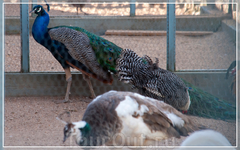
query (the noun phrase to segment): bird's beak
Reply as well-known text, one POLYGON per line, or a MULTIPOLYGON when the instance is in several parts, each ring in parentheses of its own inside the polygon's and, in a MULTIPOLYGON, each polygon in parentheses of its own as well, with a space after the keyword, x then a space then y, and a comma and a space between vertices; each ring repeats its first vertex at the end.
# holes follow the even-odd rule
POLYGON ((29 13, 33 13, 36 9, 34 9, 29 12, 29 13))

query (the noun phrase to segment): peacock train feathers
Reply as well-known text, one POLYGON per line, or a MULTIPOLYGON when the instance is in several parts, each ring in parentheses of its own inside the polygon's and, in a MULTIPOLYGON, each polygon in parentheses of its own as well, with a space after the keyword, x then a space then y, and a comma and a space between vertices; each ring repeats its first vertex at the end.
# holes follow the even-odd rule
POLYGON ((191 105, 188 111, 188 114, 202 117, 209 118, 225 120, 235 120, 236 118, 236 107, 233 105, 222 99, 220 99, 209 93, 191 84, 184 80, 183 80, 185 83, 189 88, 189 94, 191 98, 191 105))
POLYGON ((226 120, 229 119, 236 119, 236 107, 223 100, 221 100, 214 96, 192 85, 171 72, 158 67, 158 59, 154 64, 150 57, 146 56, 140 58, 136 53, 129 49, 124 49, 118 61, 117 67, 119 80, 128 83, 132 83, 133 87, 138 89, 140 94, 154 98, 165 102, 180 110, 188 110, 188 114, 197 116, 202 117, 226 120), (188 109, 181 109, 186 108, 188 109))

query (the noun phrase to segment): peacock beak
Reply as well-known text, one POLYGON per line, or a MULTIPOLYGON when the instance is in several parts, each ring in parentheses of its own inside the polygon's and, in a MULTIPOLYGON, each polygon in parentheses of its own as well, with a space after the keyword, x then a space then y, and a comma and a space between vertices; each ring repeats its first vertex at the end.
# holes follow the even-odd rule
POLYGON ((35 12, 36 8, 32 10, 28 13, 32 13, 35 12))

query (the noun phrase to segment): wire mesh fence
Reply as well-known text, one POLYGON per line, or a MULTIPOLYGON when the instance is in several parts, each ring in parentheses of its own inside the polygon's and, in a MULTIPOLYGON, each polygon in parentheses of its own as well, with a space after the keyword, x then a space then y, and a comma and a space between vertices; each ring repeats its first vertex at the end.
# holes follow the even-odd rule
MULTIPOLYGON (((96 2, 88 0, 83 1, 75 0, 66 0, 64 1, 47 1, 52 4, 51 5, 51 12, 49 12, 49 15, 54 16, 71 16, 84 15, 84 12, 86 12, 90 15, 105 16, 129 16, 130 12, 130 1, 118 1, 114 2, 110 1, 98 1, 96 2), (80 10, 80 6, 83 5, 82 9, 83 11, 82 13, 80 10)), ((165 1, 152 2, 148 3, 143 1, 136 1, 135 6, 135 15, 138 16, 153 16, 166 15, 167 13, 166 8, 167 6, 167 2, 165 1)), ((203 6, 207 4, 205 4, 200 1, 189 1, 190 3, 186 3, 187 1, 176 1, 176 15, 200 15, 200 6, 203 6)), ((20 16, 19 12, 20 10, 19 4, 15 4, 20 1, 15 0, 15 1, 11 0, 13 1, 4 1, 6 2, 10 2, 5 6, 5 10, 10 10, 12 11, 7 11, 5 12, 5 16, 20 16)), ((33 4, 29 4, 29 9, 31 9, 33 5, 35 5, 35 3, 44 3, 44 1, 38 0, 32 0, 34 1, 29 1, 33 3, 33 4)))
MULTIPOLYGON (((176 36, 176 70, 210 69, 227 69, 228 65, 235 59, 235 46, 234 42, 226 31, 219 27, 218 22, 211 22, 199 19, 193 20, 183 20, 186 22, 178 26, 177 23, 177 30, 189 30, 183 27, 187 24, 190 31, 195 31, 214 30, 214 33, 208 35, 196 36, 184 36, 177 33, 176 36), (216 26, 210 29, 205 26, 216 26), (214 23, 217 25, 212 25, 214 23)), ((166 68, 166 36, 128 36, 132 33, 126 33, 126 36, 110 35, 104 35, 102 36, 122 47, 134 49, 135 51, 139 51, 140 55, 146 54, 152 57, 158 56, 160 63, 159 63, 162 68, 166 68)), ((84 11, 89 13, 89 15, 85 15, 81 12, 78 16, 75 7, 68 3, 64 4, 65 0, 59 3, 61 4, 55 3, 51 4, 51 11, 49 13, 50 17, 58 17, 75 16, 79 17, 84 16, 100 16, 129 16, 130 11, 129 4, 119 3, 99 3, 89 4, 83 7, 84 11)), ((34 41, 30 32, 30 71, 62 71, 61 68, 58 64, 45 49, 34 41), (46 62, 46 61, 50 62, 39 65, 42 62, 46 62)), ((219 16, 219 13, 206 14, 206 13, 200 11, 201 6, 206 4, 198 2, 197 4, 185 4, 187 3, 176 4, 176 11, 175 9, 176 16, 184 16, 193 18, 201 16, 210 17, 219 16), (188 11, 197 9, 195 13, 188 13, 188 11)), ((155 16, 157 17, 161 16, 166 17, 166 3, 151 4, 138 2, 136 5, 136 16, 147 16, 151 17, 155 16)), ((5 47, 6 51, 6 63, 10 64, 12 60, 19 61, 13 64, 19 64, 20 58, 20 47, 15 45, 20 42, 17 40, 10 40, 18 37, 14 35, 7 35, 5 47), (11 50, 18 48, 11 56, 11 50), (11 59, 13 58, 10 56, 17 57, 17 59, 11 59), (15 43, 11 41, 17 41, 15 43)), ((166 26, 158 25, 161 26, 156 28, 158 21, 154 20, 148 21, 149 27, 144 25, 146 21, 139 19, 138 24, 130 28, 133 30, 142 30, 143 28, 147 31, 166 31, 166 26)), ((12 17, 20 15, 20 4, 9 4, 5 4, 5 17, 12 17)), ((20 71, 19 65, 13 66, 10 69, 7 64, 5 68, 6 72, 16 71, 20 71)), ((29 4, 29 10, 31 10, 33 4, 29 4)), ((124 24, 121 24, 122 28, 125 29, 124 24)), ((55 21, 50 19, 50 23, 55 21)), ((212 6, 208 6, 208 8, 212 8, 212 6)), ((68 25, 72 25, 70 21, 68 25)), ((45 5, 42 6, 46 9, 45 5)))
MULTIPOLYGON (((194 87, 188 91, 196 95, 195 99, 201 99, 192 103, 192 107, 188 113, 200 117, 199 121, 207 126, 224 134, 232 145, 236 145, 236 128, 235 115, 236 107, 235 94, 231 95, 231 84, 237 83, 233 78, 237 75, 231 70, 229 79, 225 80, 225 73, 233 61, 236 60, 236 42, 232 37, 235 35, 223 25, 222 21, 228 19, 233 19, 229 15, 229 8, 232 7, 235 11, 236 4, 229 5, 225 3, 208 4, 203 1, 176 1, 175 5, 176 23, 176 41, 175 45, 176 55, 176 71, 194 71, 198 70, 200 74, 209 71, 221 71, 220 75, 187 76, 179 74, 182 77, 188 78, 193 81, 197 79, 196 85, 185 84, 189 87, 194 87), (214 97, 194 88, 199 86, 212 87, 205 92, 214 93, 214 97), (201 101, 207 97, 210 101, 201 101), (220 96, 228 99, 217 98, 220 96)), ((149 3, 138 1, 135 4, 135 16, 130 18, 130 3, 125 1, 111 2, 110 1, 100 2, 88 1, 82 8, 82 13, 72 1, 48 1, 50 5, 50 10, 48 13, 50 17, 50 27, 61 25, 76 26, 81 27, 113 43, 122 48, 128 48, 134 50, 140 57, 147 55, 151 57, 154 62, 157 57, 159 61, 159 67, 166 70, 167 56, 167 41, 166 34, 167 2, 149 3)), ((62 128, 61 124, 56 127, 61 130, 56 130, 54 125, 46 123, 51 121, 58 114, 65 110, 71 111, 73 115, 72 119, 78 120, 82 117, 87 105, 92 99, 84 97, 79 103, 79 97, 71 97, 74 103, 58 105, 52 103, 51 99, 63 99, 64 94, 60 97, 6 97, 6 111, 5 145, 10 146, 54 146, 59 145, 63 146, 74 145, 73 141, 64 144, 60 143, 62 135, 62 128), (47 129, 45 133, 37 133, 35 137, 24 135, 19 142, 14 142, 19 136, 24 134, 26 125, 31 132, 35 131, 28 125, 32 123, 36 124, 40 130, 47 129), (51 136, 52 140, 37 141, 44 136, 49 136, 48 131, 55 130, 51 136), (22 119, 28 119, 20 124, 21 132, 16 131, 18 128, 14 124, 22 119), (45 115, 43 120, 40 114, 45 115)), ((64 72, 63 68, 50 52, 40 44, 35 41, 32 35, 32 25, 37 15, 29 14, 30 20, 29 41, 30 73, 47 72, 64 72)), ((20 72, 21 68, 21 39, 18 31, 14 35, 14 27, 9 35, 6 29, 5 40, 5 72, 20 72)), ((65 93, 65 89, 59 87, 67 85, 62 77, 58 76, 45 77, 38 75, 27 79, 13 78, 11 83, 14 84, 15 80, 23 80, 28 88, 33 84, 41 82, 40 86, 49 87, 51 90, 47 92, 41 91, 47 95, 53 93, 65 93), (52 86, 50 82, 54 82, 57 87, 52 86), (61 79, 63 82, 57 82, 61 79)), ((5 0, 4 11, 4 16, 7 24, 10 19, 14 23, 19 24, 20 10, 20 6, 19 1, 9 1, 5 0)), ((90 95, 87 82, 79 78, 74 78, 72 82, 75 82, 72 93, 82 92, 86 95, 90 95)), ((103 93, 116 88, 123 89, 117 82, 111 87, 104 84, 100 84, 93 79, 94 90, 98 93, 103 93)), ((178 141, 166 141, 161 145, 179 145, 184 138, 178 141)), ((46 2, 37 0, 37 3, 43 5, 44 10, 47 10, 46 2)), ((74 72, 80 73, 78 69, 70 69, 74 72)), ((32 4, 29 4, 29 10, 32 10, 32 4)), ((52 121, 58 125, 58 122, 52 121)))

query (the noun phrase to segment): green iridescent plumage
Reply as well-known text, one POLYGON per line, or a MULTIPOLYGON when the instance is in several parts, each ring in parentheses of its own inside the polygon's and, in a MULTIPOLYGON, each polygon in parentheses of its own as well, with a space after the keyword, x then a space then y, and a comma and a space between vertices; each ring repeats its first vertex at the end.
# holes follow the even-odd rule
POLYGON ((189 87, 189 94, 191 99, 191 103, 190 107, 188 111, 188 114, 201 117, 217 119, 226 120, 235 120, 236 118, 236 106, 235 106, 224 100, 220 99, 209 93, 205 91, 200 89, 195 86, 184 80, 183 80, 187 87, 189 87))
POLYGON ((90 44, 95 53, 96 58, 98 62, 102 67, 105 70, 109 70, 114 73, 116 73, 116 61, 119 57, 122 50, 123 49, 119 47, 113 43, 105 39, 90 32, 84 29, 79 27, 65 26, 64 26, 53 27, 55 28, 64 27, 68 28, 85 33, 88 37, 90 41, 90 44))

